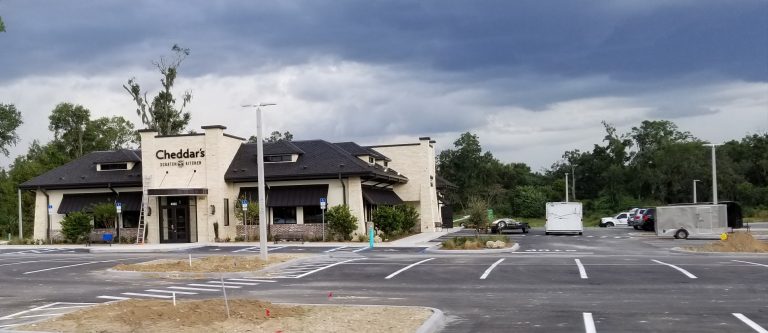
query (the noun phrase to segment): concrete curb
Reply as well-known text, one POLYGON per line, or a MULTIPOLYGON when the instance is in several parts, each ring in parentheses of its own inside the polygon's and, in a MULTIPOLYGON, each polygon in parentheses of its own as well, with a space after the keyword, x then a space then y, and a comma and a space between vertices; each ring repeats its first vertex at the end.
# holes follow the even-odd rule
POLYGON ((743 252, 705 252, 693 251, 689 250, 679 247, 674 247, 669 250, 680 253, 693 254, 709 255, 720 256, 746 256, 763 257, 768 256, 768 253, 743 252))
POLYGON ((445 322, 445 318, 444 314, 440 309, 428 307, 433 313, 417 330, 416 333, 434 333, 440 331, 444 326, 445 322))
POLYGON ((422 252, 427 253, 453 254, 488 254, 509 253, 516 252, 520 247, 519 243, 515 243, 514 245, 508 248, 500 249, 494 249, 472 250, 443 250, 438 247, 442 246, 439 244, 429 248, 428 248, 422 252))

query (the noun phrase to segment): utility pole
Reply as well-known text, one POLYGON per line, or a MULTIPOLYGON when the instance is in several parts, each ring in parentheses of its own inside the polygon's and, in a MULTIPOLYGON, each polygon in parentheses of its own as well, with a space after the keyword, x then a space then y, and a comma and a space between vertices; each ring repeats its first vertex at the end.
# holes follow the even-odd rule
POLYGON ((717 144, 706 144, 703 146, 710 146, 712 150, 711 156, 712 170, 712 192, 713 204, 716 205, 718 204, 717 181, 716 157, 716 150, 717 144))
POLYGON ((264 165, 263 138, 263 127, 261 107, 277 105, 273 103, 257 103, 259 104, 243 105, 243 107, 252 107, 256 108, 257 120, 257 156, 258 186, 259 219, 260 258, 266 262, 268 259, 267 236, 267 216, 268 212, 266 208, 266 203, 264 165))
POLYGON ((693 203, 697 203, 697 182, 700 182, 700 180, 693 180, 693 203))
POLYGON ((565 202, 569 202, 569 187, 568 174, 566 171, 565 176, 565 202))

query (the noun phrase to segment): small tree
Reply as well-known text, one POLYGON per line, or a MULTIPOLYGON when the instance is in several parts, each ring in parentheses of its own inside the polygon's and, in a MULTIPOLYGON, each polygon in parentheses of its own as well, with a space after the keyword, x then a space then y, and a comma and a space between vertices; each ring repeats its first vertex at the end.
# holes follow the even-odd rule
POLYGON ((391 206, 378 206, 373 212, 371 218, 377 231, 379 231, 383 233, 385 237, 389 237, 395 234, 400 228, 400 222, 402 219, 400 211, 391 206))
POLYGON ((90 233, 92 229, 90 216, 81 212, 73 212, 66 216, 61 223, 62 227, 62 232, 65 238, 69 241, 75 243, 79 241, 84 237, 90 233))
POLYGON ((353 216, 347 205, 338 205, 329 209, 326 214, 326 220, 329 228, 332 234, 339 236, 345 240, 350 240, 352 232, 357 229, 357 217, 353 216))
POLYGON ((472 197, 469 199, 468 206, 469 217, 468 220, 469 224, 474 226, 476 230, 477 234, 479 234, 481 229, 482 230, 486 231, 488 223, 489 223, 487 213, 488 206, 486 202, 481 198, 477 197, 472 197))
POLYGON ((249 224, 257 224, 252 221, 258 221, 259 215, 259 207, 258 202, 249 202, 247 208, 246 212, 243 211, 241 201, 247 198, 242 194, 238 199, 235 204, 235 210, 234 214, 238 221, 243 221, 244 214, 247 220, 253 222, 249 224))
POLYGON ((117 213, 116 208, 114 204, 105 202, 106 203, 97 204, 92 207, 92 214, 94 221, 94 226, 98 227, 109 228, 115 228, 116 224, 117 213))

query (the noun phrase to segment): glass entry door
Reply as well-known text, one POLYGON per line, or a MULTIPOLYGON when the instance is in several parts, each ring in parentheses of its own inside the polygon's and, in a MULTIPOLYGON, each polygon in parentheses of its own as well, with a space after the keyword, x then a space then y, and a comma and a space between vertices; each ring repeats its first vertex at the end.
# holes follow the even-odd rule
MULTIPOLYGON (((161 212, 160 219, 160 227, 161 243, 185 243, 190 242, 190 197, 160 197, 160 208, 161 212)), ((193 196, 191 200, 195 200, 193 196)))

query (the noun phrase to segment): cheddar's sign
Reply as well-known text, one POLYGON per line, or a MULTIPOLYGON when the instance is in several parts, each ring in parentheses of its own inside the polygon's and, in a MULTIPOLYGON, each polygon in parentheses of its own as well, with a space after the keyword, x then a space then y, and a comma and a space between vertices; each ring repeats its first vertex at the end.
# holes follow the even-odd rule
POLYGON ((160 167, 167 167, 172 166, 183 167, 186 165, 201 165, 203 161, 186 161, 183 159, 190 159, 205 158, 205 150, 201 148, 197 150, 192 150, 188 149, 180 149, 177 151, 170 151, 163 149, 157 150, 155 155, 157 159, 162 160, 174 160, 172 161, 164 161, 160 163, 160 167))

